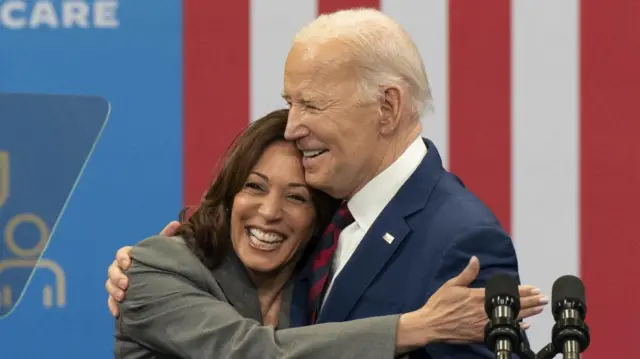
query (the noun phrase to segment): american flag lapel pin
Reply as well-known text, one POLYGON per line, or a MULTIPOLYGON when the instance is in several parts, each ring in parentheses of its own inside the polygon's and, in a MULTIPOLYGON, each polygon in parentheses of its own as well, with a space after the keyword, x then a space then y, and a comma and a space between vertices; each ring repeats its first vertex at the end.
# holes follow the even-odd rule
POLYGON ((393 242, 394 238, 391 234, 387 233, 386 232, 383 236, 383 238, 387 243, 391 244, 393 242))

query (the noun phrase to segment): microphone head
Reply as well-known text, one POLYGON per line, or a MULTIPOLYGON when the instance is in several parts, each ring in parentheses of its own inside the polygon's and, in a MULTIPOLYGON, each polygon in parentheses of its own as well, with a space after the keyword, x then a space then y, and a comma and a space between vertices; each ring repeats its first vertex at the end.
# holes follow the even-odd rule
POLYGON ((485 287, 485 311, 489 318, 491 318, 493 310, 497 305, 508 305, 514 313, 514 317, 517 317, 520 309, 520 300, 517 281, 510 275, 502 273, 497 273, 488 280, 485 287), (503 304, 498 301, 508 299, 503 304))
POLYGON ((557 321, 561 313, 561 311, 567 307, 566 303, 570 302, 574 303, 571 309, 576 309, 580 311, 583 318, 586 314, 587 306, 586 308, 585 289, 582 281, 578 277, 571 275, 566 275, 557 279, 554 283, 552 289, 552 309, 554 317, 557 321))

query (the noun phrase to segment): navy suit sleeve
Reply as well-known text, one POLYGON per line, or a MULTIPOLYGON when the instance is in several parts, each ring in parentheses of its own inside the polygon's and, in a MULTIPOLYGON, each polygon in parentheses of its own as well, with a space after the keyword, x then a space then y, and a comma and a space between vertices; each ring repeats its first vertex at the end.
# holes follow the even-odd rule
POLYGON ((499 226, 491 227, 481 227, 466 233, 454 240, 444 255, 435 280, 439 282, 438 287, 451 278, 459 274, 467 265, 470 259, 473 255, 477 256, 480 262, 481 268, 477 279, 470 286, 479 288, 484 287, 486 282, 490 277, 499 272, 513 275, 516 280, 520 283, 516 253, 512 240, 499 226))
MULTIPOLYGON (((486 282, 494 273, 501 272, 511 274, 519 281, 517 260, 514 246, 509 236, 498 226, 476 228, 456 238, 451 244, 444 254, 435 279, 430 287, 435 291, 442 286, 445 282, 459 274, 467 265, 470 259, 474 255, 478 257, 481 267, 478 277, 470 286, 475 287, 484 287, 486 282)), ((494 358, 493 354, 482 343, 474 344, 446 344, 438 343, 424 347, 432 359, 467 359, 494 358)))

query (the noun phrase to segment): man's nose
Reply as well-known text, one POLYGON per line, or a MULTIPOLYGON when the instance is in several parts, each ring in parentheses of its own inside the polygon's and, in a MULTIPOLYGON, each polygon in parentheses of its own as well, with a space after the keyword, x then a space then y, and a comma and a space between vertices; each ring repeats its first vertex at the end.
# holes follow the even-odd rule
POLYGON ((288 119, 286 127, 284 136, 286 140, 295 141, 305 136, 306 131, 307 132, 301 124, 301 120, 300 119, 301 115, 295 107, 292 107, 289 111, 288 119))
POLYGON ((266 220, 271 221, 280 219, 282 215, 282 201, 281 196, 276 193, 269 193, 269 195, 265 197, 263 202, 261 204, 259 210, 260 215, 264 217, 266 220))

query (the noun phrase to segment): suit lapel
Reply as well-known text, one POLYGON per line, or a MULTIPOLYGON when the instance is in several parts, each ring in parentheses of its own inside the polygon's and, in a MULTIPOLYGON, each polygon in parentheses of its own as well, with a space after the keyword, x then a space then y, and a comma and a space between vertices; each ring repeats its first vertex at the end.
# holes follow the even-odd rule
POLYGON ((253 319, 261 323, 263 320, 259 302, 257 290, 250 279, 248 274, 237 256, 232 250, 229 255, 225 257, 221 264, 212 271, 215 279, 220 286, 228 301, 243 317, 253 319))
POLYGON ((409 227, 401 216, 390 214, 394 206, 389 205, 382 213, 367 233, 356 250, 336 279, 320 313, 318 322, 333 322, 344 321, 358 300, 373 280, 384 267, 410 231, 409 227), (387 233, 395 238, 389 243, 382 237, 387 233))
POLYGON ((357 302, 374 279, 380 273, 402 243, 412 231, 406 221, 407 217, 425 207, 428 197, 440 176, 444 172, 438 152, 434 145, 428 140, 424 140, 428 148, 428 153, 416 170, 380 214, 364 237, 354 253, 336 279, 319 315, 318 322, 338 322, 346 320, 357 302))
POLYGON ((295 280, 295 285, 293 289, 290 311, 290 327, 300 327, 310 325, 310 314, 308 311, 308 303, 310 284, 311 260, 309 260, 302 269, 295 280))

